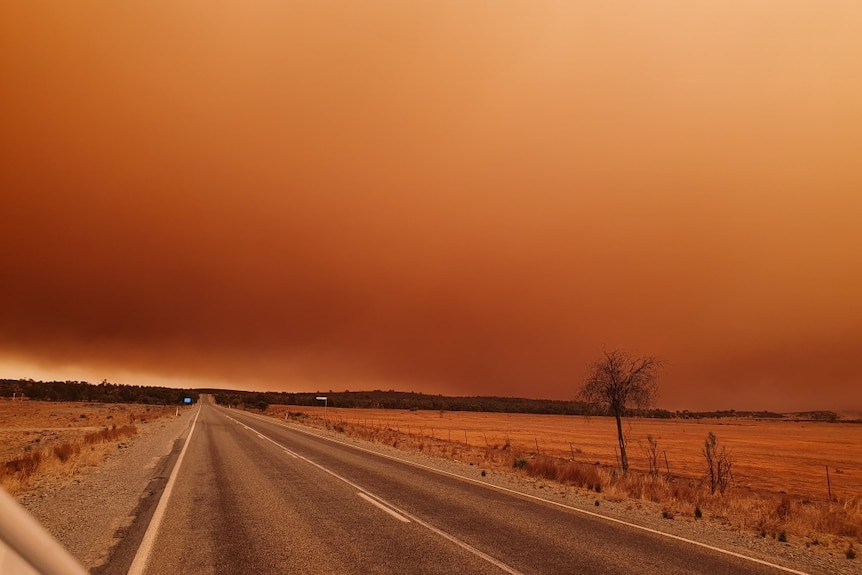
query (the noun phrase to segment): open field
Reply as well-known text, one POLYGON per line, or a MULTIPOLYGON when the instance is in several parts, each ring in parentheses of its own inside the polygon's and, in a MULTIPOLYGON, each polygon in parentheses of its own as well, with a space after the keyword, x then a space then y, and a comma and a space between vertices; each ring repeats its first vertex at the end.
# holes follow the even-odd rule
MULTIPOLYGON (((678 515, 691 518, 700 516, 717 521, 728 528, 751 531, 773 537, 798 537, 798 542, 838 550, 862 543, 862 424, 732 420, 677 420, 633 419, 624 422, 632 473, 622 476, 617 470, 615 421, 611 418, 516 414, 328 408, 325 416, 329 426, 337 431, 406 449, 462 460, 479 466, 511 469, 517 462, 526 474, 600 492, 603 498, 657 503, 668 517, 678 515), (701 450, 710 430, 718 437, 719 445, 726 445, 733 459, 733 480, 726 494, 710 494, 703 480, 707 469, 701 450), (658 441, 659 476, 649 476, 646 446, 648 434, 658 441), (827 487, 826 466, 831 484, 827 487)), ((313 424, 323 425, 324 408, 291 406, 269 406, 268 414, 281 418, 288 417, 313 424)))
POLYGON ((82 468, 98 464, 109 449, 113 449, 123 438, 137 433, 136 423, 145 422, 174 412, 174 408, 152 405, 25 401, 0 400, 0 484, 9 492, 16 493, 41 480, 53 480, 58 477, 74 475, 82 468))

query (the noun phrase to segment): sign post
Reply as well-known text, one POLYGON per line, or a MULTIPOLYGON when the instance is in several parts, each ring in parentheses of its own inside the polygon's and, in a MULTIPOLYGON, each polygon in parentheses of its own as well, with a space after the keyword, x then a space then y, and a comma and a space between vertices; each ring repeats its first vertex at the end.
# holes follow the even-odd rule
POLYGON ((317 395, 316 400, 320 401, 324 401, 324 417, 325 425, 328 429, 328 421, 326 415, 327 408, 328 404, 328 396, 318 396, 317 395))

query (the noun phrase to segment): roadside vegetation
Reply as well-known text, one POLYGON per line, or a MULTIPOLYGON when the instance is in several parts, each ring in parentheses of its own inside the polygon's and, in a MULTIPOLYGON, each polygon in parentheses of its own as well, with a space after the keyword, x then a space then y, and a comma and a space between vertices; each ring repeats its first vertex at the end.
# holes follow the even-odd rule
MULTIPOLYGON (((828 498, 786 493, 751 484, 751 472, 745 476, 745 484, 733 479, 739 456, 724 444, 721 437, 702 425, 698 443, 691 450, 698 454, 699 460, 686 460, 684 470, 681 462, 669 458, 660 437, 630 438, 632 466, 625 474, 617 461, 604 462, 586 461, 587 455, 572 445, 568 457, 536 437, 532 446, 515 432, 492 436, 479 430, 455 431, 449 427, 458 416, 438 426, 431 425, 440 415, 435 412, 389 414, 382 410, 330 410, 325 421, 322 410, 278 405, 265 409, 267 415, 333 431, 342 435, 388 445, 402 450, 457 460, 475 466, 478 473, 491 469, 521 474, 535 481, 557 484, 593 494, 600 499, 626 503, 632 508, 653 506, 658 515, 668 520, 709 521, 728 529, 843 554, 862 545, 862 494, 844 489, 828 498), (380 418, 350 417, 351 413, 374 413, 380 418)), ((761 469, 765 478, 770 469, 761 469)), ((841 477, 848 472, 839 469, 841 477)))
POLYGON ((103 381, 98 384, 76 381, 42 381, 0 379, 0 486, 14 494, 29 489, 41 481, 74 475, 83 469, 100 463, 108 451, 123 445, 123 440, 138 433, 136 424, 174 413, 185 397, 197 402, 200 393, 191 390, 116 384, 103 381))
POLYGON ((65 441, 43 449, 31 449, 19 457, 6 460, 0 467, 0 485, 12 495, 31 487, 37 480, 47 476, 55 477, 75 475, 84 467, 90 467, 100 463, 108 449, 116 446, 120 440, 137 434, 137 428, 133 425, 122 425, 87 433, 78 441, 65 441))

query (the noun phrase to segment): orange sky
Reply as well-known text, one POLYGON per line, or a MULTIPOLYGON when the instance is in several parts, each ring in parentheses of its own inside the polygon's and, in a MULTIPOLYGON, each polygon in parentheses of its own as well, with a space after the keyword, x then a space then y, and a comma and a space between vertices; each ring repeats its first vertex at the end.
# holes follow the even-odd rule
POLYGON ((292 390, 392 388, 437 393, 572 398, 590 360, 604 347, 625 346, 667 360, 658 405, 672 409, 862 409, 862 224, 862 3, 849 1, 576 2, 572 1, 230 1, 0 0, 0 376, 205 384, 292 390))

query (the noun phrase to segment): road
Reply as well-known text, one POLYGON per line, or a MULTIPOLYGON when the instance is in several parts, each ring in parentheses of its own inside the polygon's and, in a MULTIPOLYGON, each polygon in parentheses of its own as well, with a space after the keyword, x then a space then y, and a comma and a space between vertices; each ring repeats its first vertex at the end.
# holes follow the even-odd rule
POLYGON ((179 457, 173 485, 149 551, 141 547, 137 563, 147 575, 204 573, 247 574, 289 573, 330 574, 488 574, 511 573, 538 574, 586 573, 593 574, 781 574, 779 569, 555 505, 405 463, 244 412, 219 408, 204 400, 183 454, 179 457))

